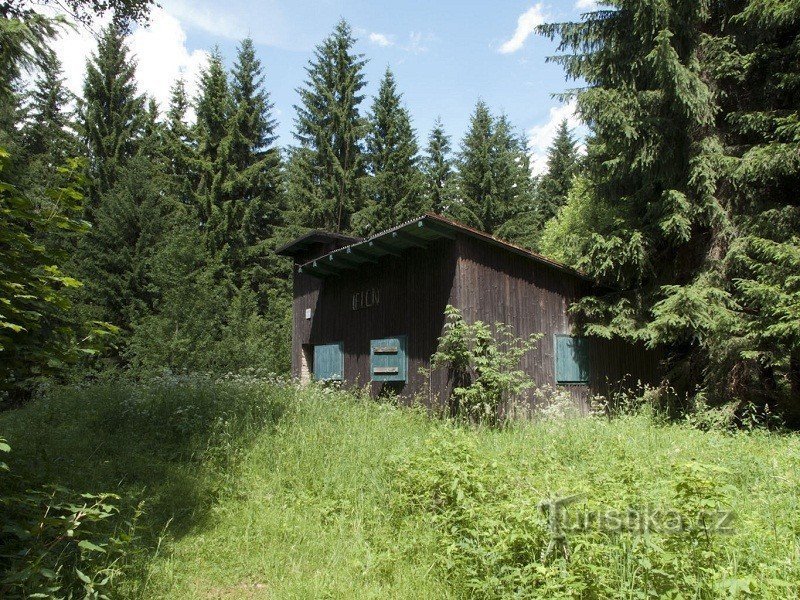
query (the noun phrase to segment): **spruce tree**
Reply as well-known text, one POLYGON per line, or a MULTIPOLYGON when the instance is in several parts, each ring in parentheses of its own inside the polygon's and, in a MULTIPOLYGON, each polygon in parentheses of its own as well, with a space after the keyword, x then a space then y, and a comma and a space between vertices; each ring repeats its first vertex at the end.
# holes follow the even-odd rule
POLYGON ((137 154, 145 156, 153 162, 163 166, 166 161, 165 152, 165 127, 164 123, 160 121, 160 113, 156 100, 150 97, 146 99, 146 107, 142 117, 142 127, 141 140, 138 147, 137 154))
POLYGON ((58 169, 64 165, 68 159, 79 155, 81 150, 75 130, 75 116, 69 107, 73 99, 72 94, 66 89, 60 63, 55 54, 51 54, 43 63, 42 68, 35 80, 33 89, 30 94, 26 121, 21 131, 27 168, 26 179, 26 187, 40 189, 55 186, 58 181, 58 169))
POLYGON ((299 211, 304 225, 347 232, 350 228, 350 216, 363 207, 362 180, 364 173, 363 142, 367 126, 358 109, 363 99, 361 91, 365 85, 363 70, 365 61, 362 56, 353 52, 355 41, 350 26, 342 19, 328 38, 316 48, 314 58, 307 68, 308 78, 304 87, 298 90, 302 103, 297 107, 296 130, 295 135, 304 151, 295 154, 296 163, 290 185, 292 203, 299 211))
POLYGON ((187 121, 187 114, 189 103, 183 79, 178 79, 171 89, 169 105, 167 110, 164 137, 164 155, 166 163, 166 171, 169 175, 176 194, 183 204, 192 207, 196 207, 194 191, 197 185, 197 162, 195 136, 187 121))
POLYGON ((83 134, 88 147, 90 184, 89 215, 98 208, 102 196, 115 185, 120 171, 137 150, 143 124, 144 98, 137 93, 135 78, 136 64, 129 55, 122 30, 113 24, 104 28, 99 40, 97 51, 87 63, 82 110, 83 122, 83 134))
POLYGON ((256 57, 253 42, 248 38, 241 43, 236 63, 232 72, 232 88, 233 112, 224 146, 227 161, 231 170, 226 196, 227 201, 240 204, 241 221, 238 225, 244 247, 238 263, 230 266, 239 275, 236 279, 237 286, 248 285, 255 291, 273 285, 277 263, 283 264, 272 252, 276 230, 283 222, 283 208, 279 150, 274 146, 276 122, 272 116, 272 105, 264 88, 263 66, 256 57))
MULTIPOLYGON (((196 137, 198 141, 198 181, 197 196, 204 226, 208 232, 221 227, 220 222, 224 221, 224 217, 221 213, 224 200, 223 191, 228 179, 228 164, 220 155, 220 149, 228 132, 232 108, 232 100, 220 50, 216 47, 210 57, 209 63, 200 78, 200 87, 196 103, 196 137)), ((209 244, 219 251, 219 244, 225 244, 224 236, 208 236, 209 244)))
POLYGON ((578 168, 578 152, 576 142, 568 126, 567 120, 563 119, 559 125, 555 138, 548 149, 547 162, 547 170, 538 183, 535 196, 535 206, 540 228, 550 219, 554 217, 560 207, 565 204, 578 168))
POLYGON ((491 232, 493 227, 499 224, 496 213, 492 194, 494 189, 493 174, 493 147, 494 121, 487 105, 479 100, 470 119, 469 128, 462 142, 459 156, 458 171, 460 204, 456 216, 485 231, 491 232))
POLYGON ((459 157, 458 187, 460 202, 452 204, 451 211, 455 216, 489 233, 498 234, 511 218, 530 204, 532 187, 527 151, 523 140, 513 129, 504 114, 495 120, 484 102, 479 101, 471 118, 469 129, 463 141, 459 157))
POLYGON ((452 151, 449 137, 445 132, 441 121, 438 117, 429 136, 423 164, 423 169, 427 202, 429 209, 438 214, 446 214, 452 200, 453 164, 451 155, 452 151))
POLYGON ((528 210, 532 202, 533 182, 531 175, 529 154, 523 137, 514 130, 506 115, 501 115, 495 122, 492 140, 492 182, 494 187, 492 194, 494 203, 491 232, 497 235, 506 223, 516 221, 519 215, 528 210))
POLYGON ((737 310, 731 311, 713 338, 714 368, 709 371, 715 382, 727 382, 726 391, 762 404, 776 404, 790 426, 800 429, 800 288, 797 275, 800 270, 800 205, 795 197, 800 181, 800 82, 797 77, 800 51, 795 40, 800 19, 800 4, 749 2, 730 21, 732 25, 709 49, 710 70, 719 89, 720 114, 716 119, 726 153, 723 191, 728 206, 736 207, 732 219, 737 233, 724 260, 722 274, 737 310))
POLYGON ((168 238, 178 216, 182 214, 179 202, 165 192, 170 189, 164 185, 164 174, 160 165, 143 153, 130 159, 125 167, 119 170, 116 184, 105 195, 94 215, 94 226, 82 240, 79 247, 81 276, 85 282, 83 300, 94 317, 111 323, 128 331, 133 322, 152 311, 159 293, 151 287, 150 263, 168 238))
POLYGON ((30 156, 46 155, 52 159, 51 166, 62 165, 67 157, 74 156, 77 151, 77 141, 73 130, 75 126, 74 117, 68 108, 73 99, 72 95, 66 88, 60 61, 55 54, 50 54, 34 82, 34 86, 30 96, 27 112, 27 119, 22 131, 24 139, 26 153, 30 156))
MULTIPOLYGON (((572 179, 577 173, 578 162, 577 147, 565 120, 560 123, 555 137, 548 150, 547 172, 536 181, 529 176, 521 183, 527 187, 511 216, 498 232, 499 236, 536 251, 540 250, 540 239, 542 232, 548 221, 556 215, 560 207, 565 204, 572 186, 572 179)), ((523 150, 519 156, 520 164, 524 163, 529 171, 529 159, 527 150, 523 150)))
POLYGON ((800 370, 794 308, 797 291, 791 274, 796 267, 797 226, 796 203, 791 200, 798 181, 796 122, 797 118, 796 47, 793 42, 800 9, 793 3, 737 3, 630 1, 614 2, 615 9, 589 13, 582 22, 546 25, 542 32, 561 39, 560 49, 567 54, 556 57, 571 77, 584 78, 588 86, 577 93, 578 111, 591 128, 586 165, 593 202, 603 218, 589 224, 576 265, 612 285, 615 291, 585 299, 576 307, 591 334, 639 339, 669 348, 672 386, 685 390, 702 388, 712 400, 766 403, 785 397, 784 414, 800 425, 800 385, 791 384, 800 370))
POLYGON ((397 91, 393 73, 387 68, 371 110, 365 155, 369 179, 365 187, 368 193, 367 206, 353 219, 357 233, 367 234, 391 227, 425 212, 421 175, 418 165, 418 147, 408 112, 401 104, 401 96, 397 91))

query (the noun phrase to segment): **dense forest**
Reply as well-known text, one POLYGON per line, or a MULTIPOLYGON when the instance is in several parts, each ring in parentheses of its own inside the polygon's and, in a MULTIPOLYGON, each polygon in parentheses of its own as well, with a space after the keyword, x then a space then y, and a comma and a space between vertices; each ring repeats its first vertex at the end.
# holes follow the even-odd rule
POLYGON ((533 178, 525 139, 506 116, 477 100, 465 137, 456 145, 439 122, 421 143, 393 72, 387 68, 375 98, 365 98, 364 61, 349 23, 340 21, 309 59, 294 119, 294 144, 279 148, 270 96, 269 66, 261 63, 252 40, 243 38, 232 66, 215 50, 201 76, 197 97, 188 97, 184 81, 175 80, 168 106, 161 107, 137 90, 135 58, 125 44, 129 28, 145 22, 150 2, 66 2, 80 22, 111 9, 114 15, 87 64, 82 97, 71 97, 53 48, 67 21, 40 15, 21 1, 0 4, 0 142, 2 162, 0 264, 0 377, 6 401, 21 402, 43 381, 187 371, 229 372, 253 367, 279 373, 289 370, 290 264, 273 253, 280 244, 312 227, 365 236, 431 210, 573 265, 602 282, 607 293, 587 298, 572 307, 586 334, 641 341, 666 351, 669 381, 677 397, 783 413, 790 425, 800 425, 800 92, 800 1, 614 0, 576 22, 543 25, 538 32, 559 42, 555 60, 578 87, 570 92, 589 131, 585 154, 564 122, 550 148, 546 174, 533 178))

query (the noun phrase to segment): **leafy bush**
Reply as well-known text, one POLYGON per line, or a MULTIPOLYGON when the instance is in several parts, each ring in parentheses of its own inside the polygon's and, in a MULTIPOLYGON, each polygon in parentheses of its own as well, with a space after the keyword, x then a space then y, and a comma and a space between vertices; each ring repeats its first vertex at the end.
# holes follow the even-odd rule
MULTIPOLYGON (((4 598, 104 598, 118 572, 114 564, 125 556, 132 538, 133 524, 128 522, 119 523, 118 496, 114 494, 78 494, 60 486, 48 485, 28 490, 19 479, 10 473, 5 463, 0 463, 3 478, 0 482, 0 504, 3 508, 0 522, 0 590, 4 598)), ((0 437, 0 451, 9 452, 9 446, 0 437)))
POLYGON ((469 419, 490 424, 497 423, 503 403, 518 396, 534 384, 519 366, 520 359, 533 348, 540 335, 532 334, 528 339, 516 338, 511 327, 502 323, 496 323, 493 332, 490 326, 480 321, 470 324, 466 323, 459 309, 449 305, 445 309, 446 321, 437 351, 431 358, 431 370, 446 368, 454 385, 452 394, 455 401, 454 411, 469 419))
MULTIPOLYGON (((529 464, 516 464, 513 455, 486 454, 487 446, 478 444, 473 430, 437 429, 421 447, 390 463, 394 473, 392 508, 399 522, 423 517, 438 534, 437 564, 457 592, 473 598, 663 598, 773 597, 791 597, 797 568, 774 562, 770 576, 762 576, 764 548, 755 556, 750 536, 758 529, 753 522, 730 521, 727 511, 732 507, 732 498, 742 493, 733 483, 738 476, 727 468, 691 459, 658 468, 656 477, 644 475, 653 466, 632 463, 638 452, 626 446, 609 447, 599 459, 588 458, 584 441, 557 435, 547 427, 564 428, 564 424, 545 422, 536 428, 536 434, 547 437, 546 447, 534 450, 550 454, 529 464), (582 452, 584 465, 558 463, 573 452, 582 452), (577 485, 579 494, 564 494, 564 490, 577 485), (576 472, 576 468, 589 475, 588 481, 576 472), (625 447, 626 456, 614 456, 625 447)), ((583 429, 587 420, 574 421, 576 429, 583 429)), ((526 452, 518 443, 508 450, 526 452)), ((599 427, 620 427, 601 423, 599 427)))

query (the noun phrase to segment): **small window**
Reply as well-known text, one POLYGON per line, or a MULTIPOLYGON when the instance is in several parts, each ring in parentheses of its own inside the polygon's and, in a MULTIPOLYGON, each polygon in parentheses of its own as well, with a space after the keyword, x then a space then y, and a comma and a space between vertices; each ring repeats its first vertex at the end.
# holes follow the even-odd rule
POLYGON ((319 381, 339 381, 343 380, 344 363, 344 355, 342 342, 332 343, 334 344, 314 345, 314 351, 313 366, 314 378, 319 381))
POLYGON ((407 365, 406 336, 399 336, 390 338, 371 340, 371 375, 372 381, 381 382, 403 382, 407 380, 407 365))
POLYGON ((589 342, 587 338, 564 335, 555 335, 556 352, 555 359, 556 383, 561 384, 588 384, 590 376, 589 361, 589 342))

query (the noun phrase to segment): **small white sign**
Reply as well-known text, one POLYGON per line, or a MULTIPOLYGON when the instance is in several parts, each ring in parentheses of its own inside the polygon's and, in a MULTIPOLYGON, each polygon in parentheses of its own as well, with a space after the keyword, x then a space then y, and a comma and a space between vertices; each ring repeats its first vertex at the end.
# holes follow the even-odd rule
POLYGON ((310 308, 306 308, 305 311, 305 317, 307 320, 311 319, 312 315, 312 311, 310 308))

